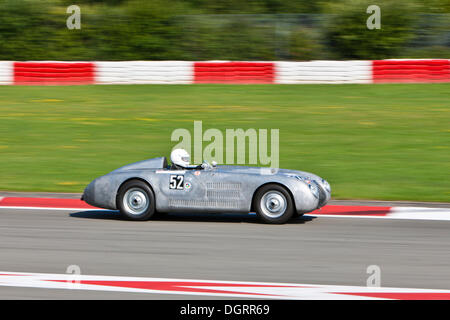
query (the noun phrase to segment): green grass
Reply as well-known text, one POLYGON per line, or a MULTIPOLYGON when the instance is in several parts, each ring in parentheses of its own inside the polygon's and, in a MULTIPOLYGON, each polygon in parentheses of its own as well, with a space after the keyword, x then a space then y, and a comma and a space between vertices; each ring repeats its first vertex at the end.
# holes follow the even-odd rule
POLYGON ((193 131, 193 120, 203 120, 203 129, 216 128, 223 130, 227 128, 278 128, 280 132, 280 167, 310 171, 328 179, 332 185, 334 199, 374 199, 399 200, 450 201, 450 84, 399 84, 391 85, 152 85, 33 87, 0 86, 0 190, 79 192, 94 178, 125 164, 148 158, 167 155, 176 143, 170 141, 172 131, 177 128, 186 128, 193 131))

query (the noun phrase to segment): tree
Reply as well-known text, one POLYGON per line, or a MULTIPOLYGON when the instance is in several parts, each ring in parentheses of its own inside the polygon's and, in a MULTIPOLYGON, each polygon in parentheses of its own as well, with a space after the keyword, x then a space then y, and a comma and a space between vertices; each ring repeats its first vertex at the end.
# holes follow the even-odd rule
POLYGON ((399 51, 412 34, 412 29, 417 18, 417 10, 418 6, 413 2, 405 0, 384 0, 376 1, 381 10, 381 29, 368 30, 366 23, 369 16, 366 12, 368 6, 372 4, 372 1, 356 0, 345 0, 338 3, 329 3, 324 7, 324 11, 333 15, 329 22, 327 29, 326 36, 328 42, 336 52, 339 58, 352 59, 381 59, 394 57, 399 51))

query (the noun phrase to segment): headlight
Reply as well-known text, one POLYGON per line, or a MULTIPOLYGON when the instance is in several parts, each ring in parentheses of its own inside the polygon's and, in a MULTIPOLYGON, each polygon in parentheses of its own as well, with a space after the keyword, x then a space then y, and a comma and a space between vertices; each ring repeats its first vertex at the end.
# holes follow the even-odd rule
POLYGON ((325 188, 327 192, 331 193, 331 188, 329 183, 324 179, 322 179, 322 183, 325 188))
POLYGON ((313 182, 310 184, 309 183, 309 187, 311 191, 316 198, 319 198, 319 190, 317 185, 315 181, 311 181, 313 182))
POLYGON ((312 180, 308 177, 302 178, 304 177, 298 176, 296 176, 296 178, 302 181, 306 184, 307 184, 309 188, 313 195, 317 198, 319 198, 319 191, 318 186, 316 181, 312 180))

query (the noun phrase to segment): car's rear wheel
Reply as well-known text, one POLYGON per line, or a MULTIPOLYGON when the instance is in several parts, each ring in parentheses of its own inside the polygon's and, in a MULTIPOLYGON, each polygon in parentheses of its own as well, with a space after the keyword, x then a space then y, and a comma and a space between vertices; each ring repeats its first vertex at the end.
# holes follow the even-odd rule
POLYGON ((265 223, 280 224, 285 223, 294 215, 294 206, 293 201, 288 191, 282 186, 274 184, 269 184, 260 188, 257 192, 254 198, 255 200, 254 207, 259 218, 265 223))
POLYGON ((122 185, 117 196, 117 207, 124 216, 131 220, 147 220, 155 214, 155 199, 154 194, 150 187, 145 182, 138 180, 131 180, 122 185))

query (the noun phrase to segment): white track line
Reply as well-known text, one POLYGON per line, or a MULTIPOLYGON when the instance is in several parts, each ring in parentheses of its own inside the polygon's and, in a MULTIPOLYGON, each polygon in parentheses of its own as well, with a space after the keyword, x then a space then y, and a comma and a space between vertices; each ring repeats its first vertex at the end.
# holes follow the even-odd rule
POLYGON ((426 220, 441 220, 450 221, 450 208, 435 208, 413 207, 392 207, 388 216, 393 219, 403 219, 426 220))
POLYGON ((439 208, 417 207, 391 207, 390 211, 385 215, 373 215, 369 214, 363 215, 351 215, 335 214, 337 215, 329 214, 318 214, 316 215, 312 213, 305 214, 305 216, 309 216, 318 218, 322 217, 339 218, 351 218, 388 219, 411 220, 429 220, 450 221, 450 208, 439 208))
MULTIPOLYGON (((422 220, 445 221, 450 221, 450 208, 438 208, 416 207, 392 207, 386 215, 381 216, 368 214, 364 215, 327 214, 317 214, 309 213, 305 214, 306 217, 327 218, 348 218, 381 219, 413 220, 422 220)), ((76 211, 94 211, 117 212, 119 210, 113 210, 97 208, 68 208, 46 207, 20 206, 0 206, 0 209, 14 209, 37 210, 76 211)), ((250 213, 250 215, 255 215, 255 213, 250 213)))

